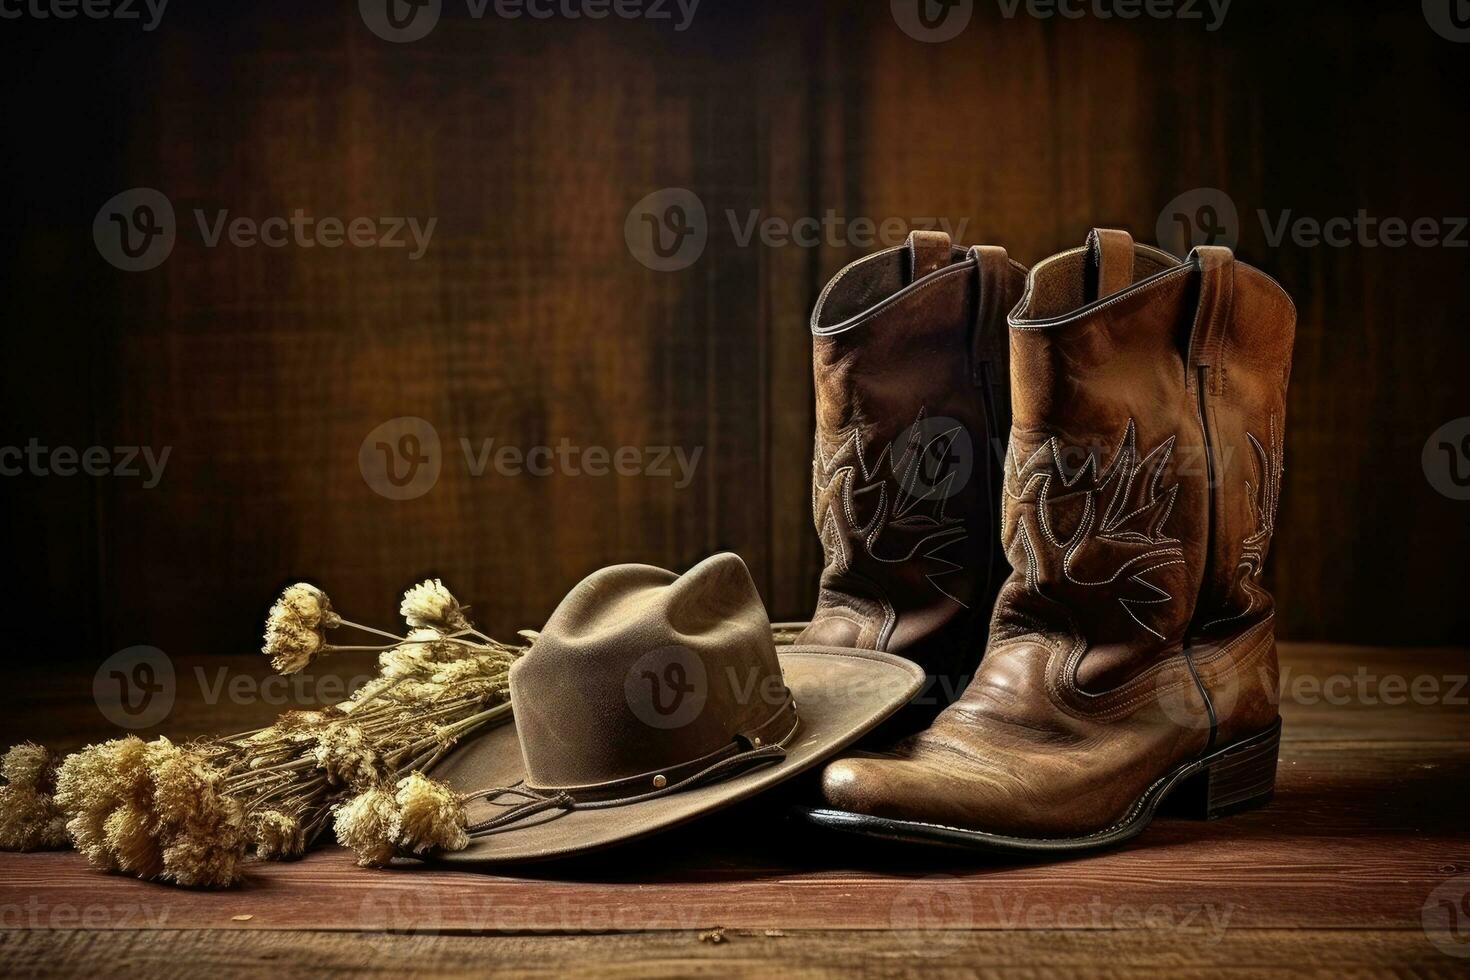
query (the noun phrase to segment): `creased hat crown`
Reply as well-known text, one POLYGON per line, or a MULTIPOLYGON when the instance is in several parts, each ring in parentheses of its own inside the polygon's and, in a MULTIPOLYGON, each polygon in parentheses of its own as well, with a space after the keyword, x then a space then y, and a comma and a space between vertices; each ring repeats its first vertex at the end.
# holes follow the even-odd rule
POLYGON ((763 605, 743 561, 732 553, 713 555, 682 576, 652 566, 629 564, 606 567, 580 582, 558 606, 528 653, 510 670, 511 695, 530 787, 557 789, 645 781, 653 788, 737 743, 745 748, 784 737, 796 722, 763 605))

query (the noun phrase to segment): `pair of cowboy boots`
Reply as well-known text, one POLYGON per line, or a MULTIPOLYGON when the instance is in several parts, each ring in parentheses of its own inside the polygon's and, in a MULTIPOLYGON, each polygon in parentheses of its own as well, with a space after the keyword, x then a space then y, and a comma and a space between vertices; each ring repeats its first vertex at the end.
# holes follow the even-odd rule
POLYGON ((1117 843, 1141 832, 1165 799, 1209 818, 1270 799, 1280 730, 1272 597, 1261 584, 1282 478, 1285 401, 1295 323, 1293 304, 1276 282, 1219 247, 1198 247, 1184 262, 1118 231, 1094 230, 1084 246, 1049 258, 1026 274, 997 248, 957 249, 937 233, 915 233, 907 245, 853 263, 828 284, 812 318, 818 415, 812 503, 827 559, 817 609, 801 642, 872 648, 909 656, 931 676, 928 725, 881 751, 857 753, 828 764, 822 778, 823 807, 807 814, 817 824, 890 838, 1008 852, 1060 852, 1117 843))

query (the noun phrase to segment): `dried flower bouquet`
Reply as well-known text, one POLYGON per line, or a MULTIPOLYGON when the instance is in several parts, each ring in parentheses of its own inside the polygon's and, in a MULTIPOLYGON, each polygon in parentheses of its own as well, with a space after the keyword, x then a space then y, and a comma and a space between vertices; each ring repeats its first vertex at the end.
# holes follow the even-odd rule
POLYGON ((464 608, 437 579, 409 588, 399 609, 410 629, 404 637, 345 620, 334 611, 325 593, 306 583, 289 586, 270 609, 263 650, 279 673, 296 673, 326 654, 364 649, 379 653, 379 673, 346 701, 324 709, 288 711, 267 728, 177 745, 162 736, 148 743, 132 735, 87 747, 59 762, 43 747, 28 743, 14 747, 0 761, 0 848, 14 851, 73 846, 97 867, 185 886, 223 887, 239 881, 248 851, 266 860, 297 857, 315 844, 331 822, 339 840, 356 851, 362 864, 383 864, 397 853, 466 846, 464 812, 455 793, 424 775, 456 742, 509 718, 508 668, 528 647, 495 641, 473 627, 464 608), (390 642, 369 645, 329 644, 327 632, 352 628, 390 642))

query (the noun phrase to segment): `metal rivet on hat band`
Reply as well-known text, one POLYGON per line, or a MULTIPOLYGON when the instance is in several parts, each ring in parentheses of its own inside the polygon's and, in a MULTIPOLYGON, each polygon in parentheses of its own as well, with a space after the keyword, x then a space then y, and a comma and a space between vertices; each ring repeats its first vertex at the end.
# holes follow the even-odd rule
POLYGON ((667 780, 665 776, 661 774, 658 774, 653 777, 652 783, 655 789, 659 789, 663 788, 667 785, 667 780))

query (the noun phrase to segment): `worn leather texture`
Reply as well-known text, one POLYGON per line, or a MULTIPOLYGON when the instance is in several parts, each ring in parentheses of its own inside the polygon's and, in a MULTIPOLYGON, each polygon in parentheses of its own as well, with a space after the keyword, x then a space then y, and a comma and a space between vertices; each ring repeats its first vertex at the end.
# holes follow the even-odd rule
POLYGON ((813 312, 812 323, 816 418, 811 507, 825 555, 818 602, 800 643, 879 650, 905 656, 923 667, 932 680, 919 699, 931 707, 924 722, 962 690, 979 659, 995 596, 1007 570, 996 527, 1010 396, 1005 316, 1024 289, 1025 269, 995 246, 956 247, 944 232, 913 232, 905 245, 876 253, 846 267, 826 286, 813 312))
POLYGON ((1006 457, 1001 535, 1012 570, 996 603, 986 655, 971 686, 931 727, 884 752, 838 760, 826 768, 822 785, 829 806, 855 812, 1029 838, 1069 838, 1099 833, 1125 819, 1152 783, 1203 753, 1269 728, 1277 718, 1277 667, 1270 598, 1261 581, 1280 491, 1294 308, 1277 283, 1220 248, 1197 248, 1185 262, 1133 241, 1125 232, 1098 230, 1085 245, 1036 265, 1010 322, 1012 429, 1006 457))

